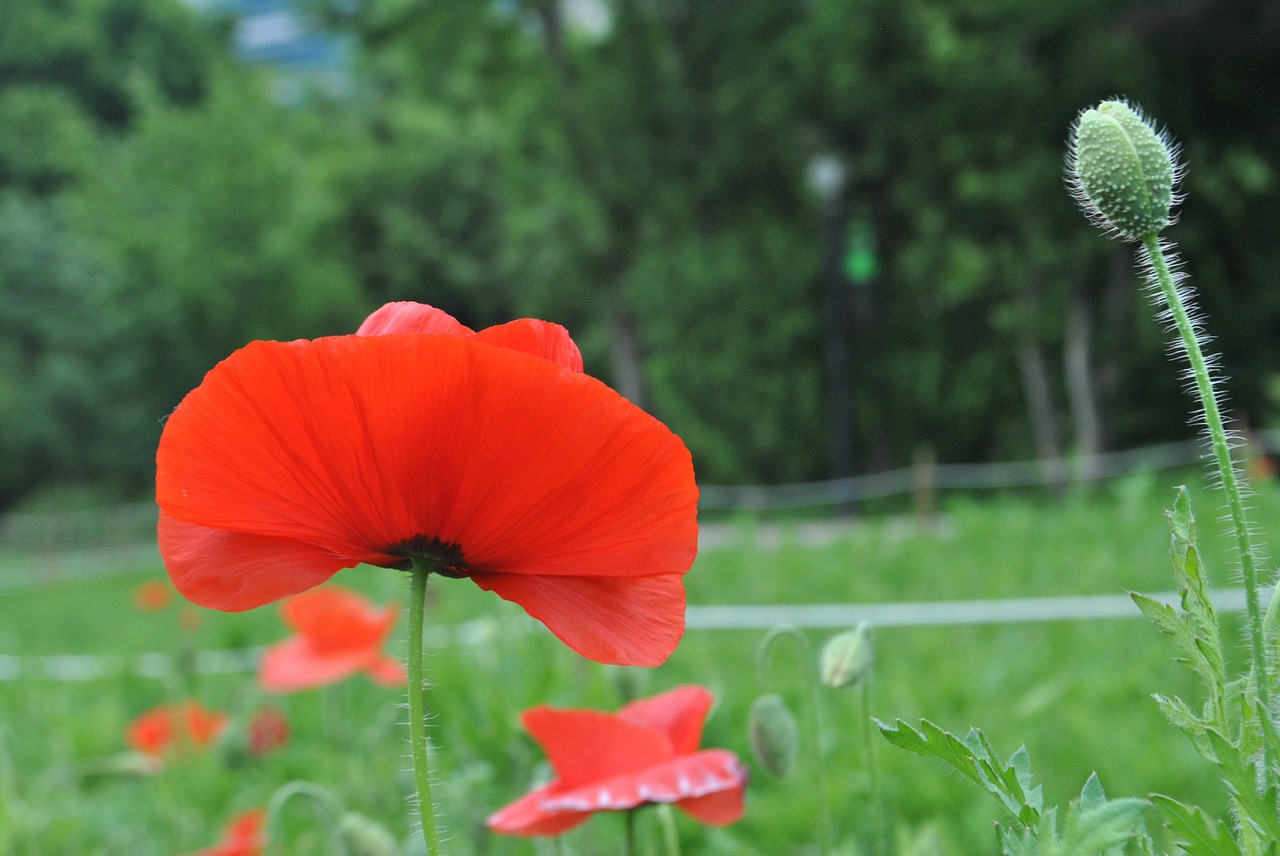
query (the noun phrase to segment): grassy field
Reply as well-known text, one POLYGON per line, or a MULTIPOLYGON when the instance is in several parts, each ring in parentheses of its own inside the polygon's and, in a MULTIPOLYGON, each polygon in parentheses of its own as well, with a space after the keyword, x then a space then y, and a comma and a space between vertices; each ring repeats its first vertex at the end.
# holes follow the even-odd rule
MULTIPOLYGON (((210 707, 241 712, 261 703, 250 673, 58 682, 36 678, 0 681, 0 854, 175 854, 211 844, 231 814, 266 801, 293 779, 319 783, 348 807, 383 823, 401 841, 412 840, 402 695, 358 677, 336 687, 275 699, 294 725, 291 742, 277 753, 252 760, 219 752, 170 764, 154 776, 106 773, 104 761, 124 752, 124 728, 137 713, 166 700, 193 697, 210 707)), ((546 844, 491 836, 482 828, 485 815, 521 794, 546 772, 540 750, 518 729, 518 712, 537 703, 615 709, 628 695, 655 693, 689 681, 704 684, 718 696, 703 744, 733 749, 753 766, 746 820, 726 829, 708 829, 678 818, 685 854, 815 854, 823 800, 812 750, 791 777, 780 780, 755 767, 745 734, 748 708, 760 691, 754 655, 760 632, 693 630, 667 664, 650 672, 604 667, 581 660, 513 607, 461 580, 434 583, 430 620, 437 628, 470 621, 471 639, 449 642, 439 633, 430 663, 438 799, 454 855, 556 853, 546 844)), ((1164 792, 1219 812, 1223 802, 1210 770, 1163 720, 1149 697, 1154 691, 1197 699, 1197 689, 1153 628, 1138 618, 997 626, 885 628, 876 632, 871 711, 882 720, 928 718, 954 732, 978 724, 1006 756, 1025 742, 1049 803, 1069 800, 1095 769, 1112 796, 1164 792)), ((756 547, 750 521, 740 521, 741 544, 704 552, 687 578, 690 604, 858 603, 1161 591, 1172 587, 1162 509, 1172 499, 1171 479, 1136 475, 1096 491, 1055 500, 1018 498, 947 501, 937 525, 925 529, 901 520, 863 521, 829 544, 756 547)), ((237 615, 204 612, 194 634, 180 630, 178 609, 141 614, 131 602, 134 586, 162 574, 158 566, 98 579, 7 590, 0 597, 0 654, 135 654, 264 645, 285 635, 274 607, 237 615)), ((923 759, 874 740, 890 853, 995 853, 992 819, 1002 819, 995 802, 923 759)), ((821 733, 807 736, 826 763, 839 853, 876 853, 876 812, 859 694, 827 690, 821 698, 821 733)), ((324 813, 299 800, 285 811, 285 836, 272 853, 324 853, 324 813)), ((1218 586, 1232 584, 1217 519, 1219 498, 1195 488, 1203 545, 1218 586)), ((601 816, 565 837, 563 853, 620 853, 621 817, 601 816)), ((408 583, 396 572, 358 567, 335 580, 380 601, 405 600, 408 583)), ((770 681, 803 714, 805 695, 794 651, 783 643, 776 651, 770 681)), ((1280 491, 1265 486, 1255 503, 1263 530, 1280 531, 1280 491)), ((834 631, 807 633, 815 648, 834 631)), ((654 819, 643 826, 657 841, 654 819)))

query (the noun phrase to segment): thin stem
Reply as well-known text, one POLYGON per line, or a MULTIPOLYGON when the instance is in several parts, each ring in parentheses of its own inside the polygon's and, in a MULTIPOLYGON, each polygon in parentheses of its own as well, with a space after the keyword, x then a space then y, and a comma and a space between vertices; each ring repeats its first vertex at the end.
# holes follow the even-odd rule
POLYGON ((770 690, 769 669, 769 652, 775 641, 783 637, 791 638, 797 645, 801 653, 802 668, 809 690, 807 725, 809 736, 807 743, 813 752, 821 800, 822 832, 820 851, 824 856, 830 852, 834 838, 830 792, 824 754, 821 745, 820 689, 811 646, 802 632, 795 625, 783 624, 771 628, 761 641, 757 653, 757 663, 762 689, 770 690))
MULTIPOLYGON (((1158 237, 1153 234, 1143 239, 1143 244, 1150 258, 1155 277, 1181 336, 1203 408, 1213 452, 1227 499, 1241 564, 1249 628, 1249 642, 1258 702, 1262 716, 1273 717, 1269 675, 1265 654, 1262 617, 1258 591, 1258 571, 1242 494, 1211 376, 1192 322, 1180 296, 1158 237)), ((1266 773, 1268 781, 1274 774, 1274 749, 1268 740, 1263 740, 1266 773)))
POLYGON ((864 748, 872 797, 876 846, 875 852, 879 854, 888 854, 884 805, 875 740, 872 735, 873 727, 872 723, 870 693, 870 679, 863 679, 860 691, 862 729, 864 740, 864 748))
POLYGON ((432 566, 427 560, 415 559, 412 567, 409 613, 408 690, 410 741, 423 837, 426 845, 428 856, 439 856, 442 852, 434 805, 431 794, 431 775, 429 765, 425 702, 425 681, 423 665, 423 635, 425 619, 425 600, 427 581, 432 566))
POLYGON ((278 847, 283 848, 283 843, 279 831, 280 820, 285 804, 295 797, 306 797, 323 809, 328 819, 328 824, 332 831, 345 809, 328 790, 314 783, 303 780, 294 780, 280 787, 272 796, 267 805, 264 825, 267 841, 266 852, 276 852, 278 847))
POLYGON ((633 808, 625 811, 625 852, 626 856, 635 856, 636 852, 636 821, 637 809, 633 808))
POLYGON ((678 832, 675 821, 674 814, 670 804, 664 803, 657 806, 657 812, 663 832, 663 837, 667 856, 681 856, 681 851, 678 832))

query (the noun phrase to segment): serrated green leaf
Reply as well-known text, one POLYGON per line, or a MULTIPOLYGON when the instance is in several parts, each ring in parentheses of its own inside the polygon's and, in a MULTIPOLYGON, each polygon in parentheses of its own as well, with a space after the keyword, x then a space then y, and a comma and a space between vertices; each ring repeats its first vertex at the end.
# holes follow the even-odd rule
POLYGON ((1096 771, 1091 773, 1082 790, 1079 801, 1080 811, 1087 811, 1101 805, 1106 802, 1105 792, 1096 771))
POLYGON ((1177 838, 1177 842, 1186 852, 1188 856, 1243 856, 1226 822, 1212 818, 1200 808, 1183 804, 1167 796, 1152 794, 1151 801, 1161 813, 1166 825, 1177 838))
POLYGON ((1094 856, 1098 853, 1124 844, 1146 833, 1141 821, 1142 815, 1151 804, 1146 800, 1135 798, 1107 800, 1089 810, 1080 810, 1078 806, 1071 812, 1065 825, 1063 837, 1057 852, 1064 856, 1094 856))
POLYGON ((1258 775, 1256 755, 1243 753, 1240 748, 1214 729, 1207 729, 1206 734, 1210 741, 1225 783, 1239 811, 1241 824, 1246 827, 1242 832, 1255 834, 1263 842, 1280 841, 1280 813, 1277 809, 1277 794, 1274 787, 1269 787, 1265 793, 1259 793, 1257 789, 1258 775))
POLYGON ((876 724, 882 735, 894 745, 925 756, 941 760, 992 795, 1025 826, 1033 829, 1039 820, 1042 797, 1039 787, 1028 789, 1022 783, 1030 781, 1030 761, 1024 757, 1017 760, 1024 769, 1021 773, 1011 764, 1001 763, 983 733, 977 729, 971 729, 964 742, 927 720, 921 720, 919 732, 899 718, 893 727, 876 720, 876 724))

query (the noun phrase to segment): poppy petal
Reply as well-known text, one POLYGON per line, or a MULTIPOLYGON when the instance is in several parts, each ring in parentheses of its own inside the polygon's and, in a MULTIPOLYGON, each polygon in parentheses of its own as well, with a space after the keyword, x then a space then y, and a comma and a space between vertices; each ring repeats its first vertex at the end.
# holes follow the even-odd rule
POLYGON ((161 511, 157 531, 160 550, 173 585, 189 600, 201 606, 228 611, 249 610, 322 584, 340 569, 357 566, 363 559, 339 556, 326 549, 292 539, 234 532, 201 526, 176 520, 161 511))
MULTIPOLYGON (((563 790, 544 799, 542 809, 549 811, 580 811, 623 810, 647 803, 675 803, 744 787, 748 772, 733 753, 726 750, 711 749, 676 758, 635 772, 608 778, 599 778, 581 787, 563 790)), ((715 814, 709 807, 705 813, 717 817, 728 815, 720 805, 721 811, 715 814)), ((695 811, 703 807, 695 804, 695 811)))
POLYGON ((325 686, 343 680, 368 667, 372 663, 369 650, 357 650, 346 653, 319 652, 305 638, 293 637, 266 649, 259 666, 259 684, 265 690, 276 693, 290 693, 325 686))
POLYGON ((473 338, 484 343, 537 356, 578 373, 583 372, 583 359, 580 351, 564 326, 534 319, 520 319, 508 323, 487 328, 476 333, 473 338))
POLYGON ((640 770, 671 758, 671 747, 665 736, 653 730, 621 721, 609 714, 587 709, 558 709, 539 705, 522 713, 522 724, 533 738, 543 749, 561 785, 567 788, 574 788, 598 779, 640 770))
MULTIPOLYGON (((326 573, 358 557, 373 563, 396 564, 396 547, 424 541, 461 547, 467 568, 482 573, 625 577, 685 573, 696 555, 696 491, 688 449, 666 427, 596 380, 526 355, 449 336, 346 336, 312 341, 251 343, 214 368, 167 421, 157 455, 157 500, 168 516, 203 526, 297 541, 310 562, 327 552, 337 557, 326 573)), ((233 580, 220 608, 246 609, 302 588, 299 580, 275 588, 256 579, 242 586, 233 580)))
POLYGON ((701 742, 703 725, 714 701, 712 694, 704 687, 693 685, 685 685, 661 694, 629 703, 619 710, 618 715, 621 719, 661 731, 667 735, 678 755, 695 753, 701 742))
POLYGON ((382 686, 391 687, 402 687, 406 685, 408 674, 405 664, 396 658, 388 657, 380 657, 377 661, 366 667, 366 672, 372 680, 382 686))
POLYGON ((746 783, 745 778, 742 783, 726 790, 679 801, 675 805, 701 823, 714 826, 722 826, 731 824, 741 820, 745 813, 745 793, 746 783))
POLYGON ((379 648, 390 633, 399 615, 399 608, 393 605, 382 609, 377 608, 355 592, 336 586, 310 589, 286 600, 280 609, 282 620, 300 635, 306 637, 317 652, 368 651, 379 648))
POLYGON ((542 810, 542 804, 547 795, 559 786, 553 785, 529 793, 490 815, 486 820, 486 825, 492 830, 501 834, 520 836, 549 836, 558 835, 580 825, 590 818, 591 813, 569 811, 549 812, 542 810))
POLYGON ((411 334, 430 334, 460 336, 470 336, 474 331, 459 322, 447 312, 425 304, 407 301, 387 303, 371 314, 359 327, 356 335, 367 336, 411 334))
POLYGON ((517 574, 473 574, 472 578, 479 586, 521 606, 530 615, 540 621, 568 646, 583 656, 601 663, 652 667, 662 664, 679 643, 685 627, 685 594, 682 576, 678 574, 622 579, 607 577, 536 576, 517 574))

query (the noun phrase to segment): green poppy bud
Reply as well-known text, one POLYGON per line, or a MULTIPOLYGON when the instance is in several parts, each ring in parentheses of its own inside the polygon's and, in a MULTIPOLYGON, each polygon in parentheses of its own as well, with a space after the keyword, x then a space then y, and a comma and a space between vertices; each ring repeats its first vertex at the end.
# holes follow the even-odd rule
POLYGON ((794 767, 799 745, 799 728, 795 718, 782 698, 776 694, 769 694, 757 698, 753 704, 749 717, 749 738, 756 758, 769 772, 778 777, 786 777, 794 767))
POLYGON ((1122 100, 1110 100, 1081 113, 1072 129, 1067 160, 1068 180, 1073 193, 1091 220, 1113 236, 1129 240, 1139 240, 1160 233, 1171 221, 1171 207, 1177 200, 1173 190, 1181 172, 1176 162, 1176 148, 1165 133, 1157 131, 1135 107, 1122 100))
POLYGON ((393 837, 386 829, 366 816, 353 812, 346 812, 338 823, 338 834, 345 847, 344 852, 354 856, 398 856, 400 849, 393 837))
POLYGON ((828 686, 835 688, 854 687, 870 676, 873 661, 870 626, 860 622, 856 627, 832 637, 824 646, 820 655, 819 668, 822 681, 828 686))

